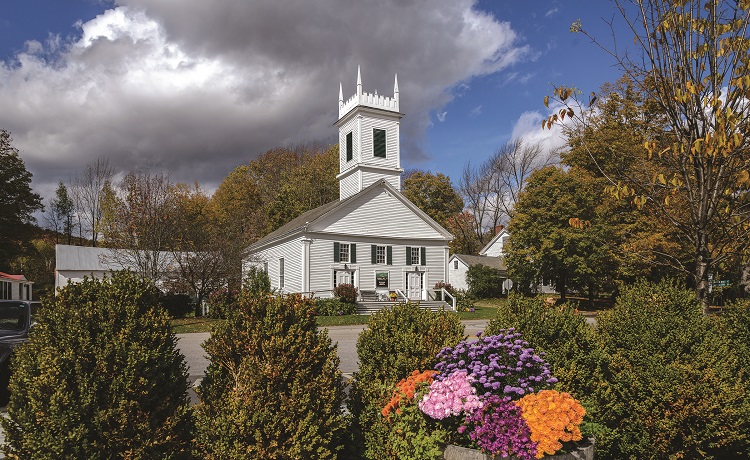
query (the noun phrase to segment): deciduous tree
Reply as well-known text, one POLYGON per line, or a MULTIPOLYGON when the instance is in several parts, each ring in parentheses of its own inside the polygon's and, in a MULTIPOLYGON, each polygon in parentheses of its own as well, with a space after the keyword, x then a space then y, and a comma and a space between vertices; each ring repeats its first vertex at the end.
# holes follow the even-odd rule
MULTIPOLYGON (((731 0, 702 1, 698 0, 616 0, 615 4, 632 32, 637 55, 605 47, 647 100, 654 104, 664 120, 665 130, 663 134, 646 139, 644 143, 645 154, 665 169, 645 180, 632 170, 620 169, 610 176, 609 192, 640 207, 648 205, 682 235, 690 243, 693 262, 684 270, 691 275, 697 296, 706 312, 708 307, 709 275, 717 264, 747 250, 750 243, 750 140, 747 135, 750 124, 750 2, 731 0), (670 206, 678 201, 679 207, 670 206)), ((580 111, 579 99, 572 88, 560 87, 555 89, 555 97, 565 106, 546 121, 546 127, 571 115, 581 123, 587 123, 587 111, 580 111)), ((578 21, 571 26, 572 31, 588 34, 583 25, 578 21)))
POLYGON ((103 216, 102 201, 108 186, 111 186, 114 171, 106 157, 101 157, 87 165, 81 175, 77 177, 72 188, 72 197, 75 203, 76 211, 81 239, 85 233, 90 237, 92 246, 97 246, 101 232, 101 223, 103 216))
POLYGON ((449 177, 439 173, 435 174, 423 171, 414 171, 403 180, 403 195, 443 227, 447 227, 449 219, 457 214, 462 212, 464 203, 461 197, 455 189, 449 177))

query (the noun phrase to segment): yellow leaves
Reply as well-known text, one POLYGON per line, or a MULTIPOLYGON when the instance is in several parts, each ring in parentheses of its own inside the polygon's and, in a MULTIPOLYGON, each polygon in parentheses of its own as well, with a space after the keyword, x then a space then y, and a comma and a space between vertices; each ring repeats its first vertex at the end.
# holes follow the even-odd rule
POLYGON ((549 96, 545 96, 544 99, 544 103, 545 107, 549 107, 549 96))
POLYGON ((583 229, 587 228, 591 226, 591 222, 588 220, 583 220, 576 217, 574 218, 570 218, 568 222, 571 227, 579 229, 583 229))
POLYGON ((739 173, 737 181, 739 186, 747 188, 750 188, 750 174, 747 170, 743 170, 739 173))
POLYGON ((632 202, 638 209, 642 209, 642 208, 646 203, 648 200, 646 196, 645 195, 641 195, 639 196, 635 196, 632 201, 632 202))

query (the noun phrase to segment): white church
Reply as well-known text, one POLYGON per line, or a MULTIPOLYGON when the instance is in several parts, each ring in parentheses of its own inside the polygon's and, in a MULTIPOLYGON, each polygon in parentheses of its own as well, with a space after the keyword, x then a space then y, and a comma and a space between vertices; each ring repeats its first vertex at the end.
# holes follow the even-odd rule
POLYGON ((340 85, 338 126, 340 150, 339 199, 305 213, 251 245, 244 263, 246 269, 253 265, 264 269, 269 275, 272 287, 283 293, 302 293, 307 296, 331 297, 334 288, 340 284, 352 284, 362 292, 384 301, 392 293, 397 293, 399 300, 428 301, 437 282, 448 281, 449 242, 454 238, 450 233, 402 195, 400 191, 401 178, 400 145, 399 137, 400 121, 398 78, 395 78, 393 97, 363 92, 360 72, 358 68, 356 93, 345 102, 340 85))

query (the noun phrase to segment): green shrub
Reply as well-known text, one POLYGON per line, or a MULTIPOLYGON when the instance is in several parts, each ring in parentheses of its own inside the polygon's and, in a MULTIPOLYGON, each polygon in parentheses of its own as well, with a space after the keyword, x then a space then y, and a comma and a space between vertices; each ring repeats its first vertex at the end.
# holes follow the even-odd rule
POLYGON ((318 316, 330 316, 351 315, 356 313, 356 304, 344 302, 336 298, 327 298, 323 299, 315 299, 315 311, 318 316))
POLYGON ((187 402, 187 371, 182 355, 176 350, 176 338, 170 330, 170 320, 165 311, 157 306, 158 290, 131 273, 121 272, 106 280, 85 279, 79 284, 69 284, 58 292, 52 303, 39 311, 38 322, 28 342, 17 349, 10 385, 11 395, 7 418, 1 421, 6 434, 4 452, 11 458, 35 459, 186 458, 192 436, 192 423, 187 402))
POLYGON ((237 297, 239 293, 237 291, 226 288, 222 288, 210 294, 207 301, 208 305, 208 316, 217 319, 226 319, 237 307, 237 297))
POLYGON ((443 347, 456 345, 463 337, 464 329, 456 315, 449 312, 432 312, 410 303, 401 303, 372 315, 367 328, 359 336, 357 346, 359 369, 354 375, 350 391, 348 405, 353 418, 353 444, 360 449, 358 453, 349 453, 350 457, 359 454, 371 459, 386 458, 388 448, 387 441, 390 428, 381 413, 383 406, 387 403, 396 384, 413 371, 433 368, 437 361, 436 355, 443 347))
POLYGON ((456 299, 456 310, 459 312, 463 312, 472 311, 475 307, 475 301, 474 297, 468 294, 466 290, 457 290, 452 293, 456 299))
POLYGON ((252 294, 257 295, 266 294, 271 292, 271 283, 268 274, 262 269, 256 266, 250 266, 250 267, 243 283, 243 289, 252 294))
POLYGON ((194 311, 195 307, 192 298, 186 294, 168 294, 160 297, 159 300, 159 305, 166 310, 170 317, 175 318, 181 318, 194 311))
POLYGON ((469 266, 466 276, 467 283, 469 287, 468 291, 473 296, 477 298, 484 298, 499 297, 502 293, 502 283, 503 279, 501 270, 480 264, 469 266))
POLYGON ((657 285, 640 282, 624 290, 612 310, 599 314, 598 329, 602 347, 607 356, 602 385, 596 387, 594 394, 597 421, 605 427, 597 439, 597 458, 627 458, 652 459, 675 458, 747 458, 750 453, 750 407, 747 396, 748 378, 732 345, 703 313, 692 293, 671 282, 662 282, 657 285))
POLYGON ((357 300, 358 296, 358 289, 351 284, 340 284, 334 288, 333 294, 337 298, 342 302, 354 304, 357 300))
POLYGON ((345 423, 342 407, 343 387, 336 349, 324 330, 317 330, 312 301, 299 296, 255 296, 242 292, 236 309, 224 324, 219 324, 204 346, 211 361, 198 392, 201 402, 196 408, 197 442, 202 458, 231 459, 335 459, 341 447, 345 423))
POLYGON ((572 394, 586 404, 586 399, 600 382, 600 371, 603 357, 593 328, 589 326, 584 318, 571 306, 551 306, 545 302, 543 298, 527 298, 518 294, 511 294, 506 304, 498 307, 496 318, 490 321, 484 333, 488 335, 494 335, 507 328, 515 328, 536 351, 546 353, 545 359, 550 363, 553 374, 559 380, 558 388, 572 394))

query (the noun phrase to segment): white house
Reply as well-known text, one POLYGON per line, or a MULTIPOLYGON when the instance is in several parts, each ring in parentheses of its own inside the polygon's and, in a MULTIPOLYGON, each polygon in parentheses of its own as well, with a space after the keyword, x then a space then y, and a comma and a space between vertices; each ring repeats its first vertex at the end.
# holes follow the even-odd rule
POLYGON ((32 288, 33 282, 28 281, 23 274, 16 275, 0 272, 0 300, 32 300, 32 288))
MULTIPOLYGON (((506 267, 503 260, 505 254, 504 247, 510 235, 503 225, 495 228, 496 234, 480 252, 478 256, 474 255, 453 254, 449 261, 449 282, 455 289, 464 289, 468 290, 468 285, 466 277, 469 267, 480 264, 500 270, 504 279, 506 276, 506 267)), ((536 287, 536 292, 543 294, 557 293, 548 280, 541 280, 536 287)), ((507 293, 506 288, 502 292, 507 293)))
POLYGON ((450 257, 449 264, 449 282, 454 288, 466 290, 469 288, 466 277, 469 268, 474 265, 483 265, 500 270, 505 277, 506 268, 502 259, 504 255, 503 247, 509 235, 503 226, 497 226, 495 235, 485 247, 480 251, 479 255, 474 255, 454 254, 450 257))
POLYGON ((399 292, 412 300, 428 300, 428 293, 438 282, 447 280, 450 233, 423 212, 400 193, 400 176, 403 171, 400 161, 399 128, 400 122, 398 81, 396 77, 393 98, 362 92, 361 75, 358 70, 356 94, 344 102, 341 86, 339 96, 339 118, 335 125, 339 128, 340 162, 340 199, 304 213, 250 246, 245 261, 245 269, 252 265, 262 267, 270 276, 272 287, 282 292, 329 297, 336 286, 346 283, 355 285, 360 291, 374 291, 382 298, 390 292, 399 292))

